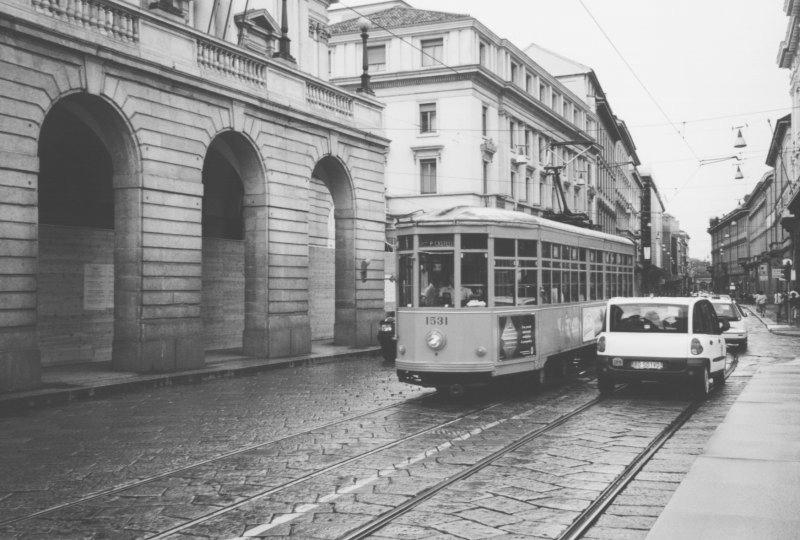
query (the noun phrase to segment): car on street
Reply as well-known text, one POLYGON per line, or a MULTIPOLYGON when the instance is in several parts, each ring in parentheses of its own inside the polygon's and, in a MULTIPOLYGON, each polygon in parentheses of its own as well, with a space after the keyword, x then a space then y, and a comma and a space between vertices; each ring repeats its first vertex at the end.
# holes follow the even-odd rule
POLYGON ((739 350, 746 350, 748 345, 748 333, 744 319, 747 315, 738 304, 730 299, 726 300, 720 297, 712 297, 710 300, 714 308, 718 319, 729 322, 730 328, 723 335, 728 346, 734 345, 738 346, 739 350))
POLYGON ((646 297, 642 298, 612 298, 607 302, 603 331, 599 334, 597 344, 597 373, 599 389, 604 395, 612 392, 616 383, 648 381, 689 383, 694 394, 701 396, 708 395, 711 379, 718 386, 724 384, 727 359, 726 341, 722 334, 730 327, 728 320, 720 320, 710 300, 702 297, 646 297))

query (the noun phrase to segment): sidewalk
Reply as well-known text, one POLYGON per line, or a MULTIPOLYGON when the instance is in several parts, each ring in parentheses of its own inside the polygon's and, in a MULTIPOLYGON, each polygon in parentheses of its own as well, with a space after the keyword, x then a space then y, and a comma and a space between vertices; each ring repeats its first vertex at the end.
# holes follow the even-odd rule
POLYGON ((773 305, 768 305, 766 309, 766 315, 763 317, 759 316, 754 305, 742 305, 743 309, 747 310, 749 314, 762 322, 771 333, 778 335, 800 337, 800 326, 796 325, 790 325, 777 322, 777 306, 773 305))
POLYGON ((800 357, 791 363, 762 366, 749 382, 709 441, 704 453, 695 462, 646 538, 653 540, 698 539, 774 539, 797 538, 800 530, 800 403, 800 357))
POLYGON ((108 362, 45 367, 42 372, 42 387, 33 390, 0 394, 0 415, 29 408, 66 403, 70 401, 110 395, 116 393, 181 384, 191 384, 214 378, 238 376, 284 367, 291 367, 375 355, 379 352, 379 347, 352 348, 325 343, 315 343, 311 353, 304 356, 270 359, 248 357, 229 351, 219 351, 207 352, 205 357, 206 363, 205 367, 193 370, 169 373, 140 374, 132 372, 113 371, 108 362))

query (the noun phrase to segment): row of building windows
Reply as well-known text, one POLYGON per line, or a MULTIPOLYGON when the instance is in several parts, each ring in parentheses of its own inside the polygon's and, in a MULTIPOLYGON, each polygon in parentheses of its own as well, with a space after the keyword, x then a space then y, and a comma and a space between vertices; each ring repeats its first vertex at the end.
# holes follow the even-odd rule
MULTIPOLYGON (((574 103, 545 82, 537 75, 526 72, 523 81, 522 74, 525 70, 520 63, 510 59, 509 78, 511 82, 524 89, 526 93, 540 100, 565 119, 581 129, 585 129, 592 120, 587 118, 580 106, 574 103)), ((426 67, 431 67, 443 65, 443 57, 444 43, 443 38, 433 38, 420 40, 421 66, 426 67)), ((367 47, 367 59, 369 70, 378 72, 387 70, 386 44, 375 44, 367 47)), ((479 46, 479 64, 487 68, 487 53, 488 45, 482 42, 479 46)))

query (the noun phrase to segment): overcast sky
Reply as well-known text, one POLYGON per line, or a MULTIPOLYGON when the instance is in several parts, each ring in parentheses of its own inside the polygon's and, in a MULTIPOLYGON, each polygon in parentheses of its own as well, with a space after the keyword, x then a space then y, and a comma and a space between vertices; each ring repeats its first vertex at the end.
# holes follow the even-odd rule
MULTIPOLYGON (((629 124, 642 164, 652 170, 669 212, 679 219, 682 229, 691 235, 690 257, 710 258, 710 238, 706 231, 709 218, 729 212, 769 168, 764 164, 771 137, 770 122, 790 112, 789 70, 778 68, 776 61, 780 42, 784 38, 788 20, 782 11, 783 0, 583 0, 586 5, 653 96, 685 138, 685 142, 659 110, 577 0, 407 0, 416 8, 471 14, 503 38, 507 38, 523 49, 533 42, 594 68, 616 115, 629 124), (694 154, 703 159, 737 154, 741 152, 744 180, 734 180, 735 161, 699 167, 694 154), (734 126, 746 124, 744 135, 748 146, 741 151, 733 149, 734 126)), ((360 0, 340 0, 340 7, 370 3, 360 0)))

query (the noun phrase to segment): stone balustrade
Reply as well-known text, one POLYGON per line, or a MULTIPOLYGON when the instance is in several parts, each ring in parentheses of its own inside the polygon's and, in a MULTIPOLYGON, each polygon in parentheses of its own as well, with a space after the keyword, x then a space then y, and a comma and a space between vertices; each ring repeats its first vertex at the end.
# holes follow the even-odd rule
POLYGON ((132 12, 118 5, 100 0, 32 0, 32 6, 37 11, 74 24, 94 30, 103 35, 122 41, 135 42, 139 41, 139 18, 132 12))
POLYGON ((353 117, 353 98, 345 93, 337 91, 329 87, 324 86, 308 81, 306 84, 306 99, 308 103, 314 106, 349 117, 353 117))
POLYGON ((227 75, 258 86, 265 86, 267 69, 266 63, 258 61, 237 51, 233 48, 224 46, 208 41, 197 39, 197 63, 203 69, 209 69, 221 74, 227 75))
POLYGON ((126 62, 134 61, 137 56, 146 61, 164 66, 175 72, 213 80, 254 99, 267 99, 321 116, 347 120, 348 124, 359 129, 382 129, 382 105, 368 96, 357 95, 306 74, 295 65, 271 58, 217 38, 145 7, 139 7, 135 0, 0 0, 0 12, 35 23, 51 18, 66 26, 59 30, 68 34, 73 27, 76 38, 104 46, 103 40, 112 40, 106 45, 112 50, 117 50, 117 44, 125 43, 126 62))

